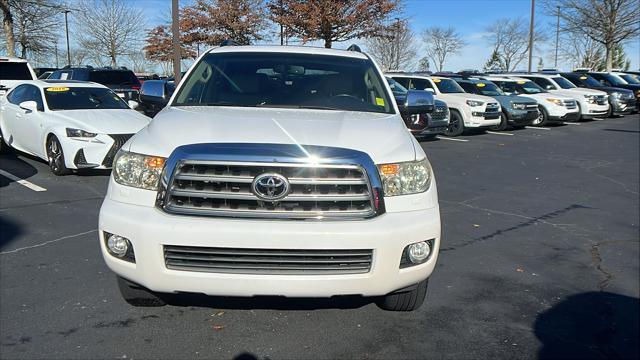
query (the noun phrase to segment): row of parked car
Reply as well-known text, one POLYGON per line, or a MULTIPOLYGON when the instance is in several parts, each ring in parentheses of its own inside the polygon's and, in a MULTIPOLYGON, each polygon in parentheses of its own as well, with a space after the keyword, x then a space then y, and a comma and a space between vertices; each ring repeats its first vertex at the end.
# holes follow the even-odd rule
MULTIPOLYGON (((136 74, 125 68, 96 68, 89 66, 68 66, 61 69, 41 69, 40 81, 21 85, 2 101, 2 120, 0 124, 0 135, 12 147, 48 160, 54 174, 66 174, 72 169, 95 168, 109 168, 118 149, 129 137, 147 124, 149 120, 165 107, 177 86, 171 77, 162 79, 152 74, 136 74), (49 116, 56 121, 22 121, 22 117, 41 117, 49 116), (45 110, 83 110, 79 111, 53 111, 44 116, 45 110), (77 143, 78 138, 92 145, 77 143), (56 128, 48 131, 45 123, 56 128), (100 109, 120 111, 95 112, 100 109), (70 121, 74 127, 66 126, 70 121)), ((397 103, 405 103, 408 90, 427 90, 435 96, 434 105, 427 113, 402 115, 408 129, 418 138, 427 139, 440 135, 459 136, 469 129, 489 129, 502 132, 510 127, 541 126, 555 122, 574 121, 627 114, 638 110, 640 93, 639 73, 627 72, 589 72, 584 70, 568 73, 547 72, 539 73, 511 73, 489 74, 467 72, 426 74, 397 71, 387 72, 385 76, 397 103)), ((36 74, 23 59, 1 58, 0 97, 20 82, 36 79, 36 74)))

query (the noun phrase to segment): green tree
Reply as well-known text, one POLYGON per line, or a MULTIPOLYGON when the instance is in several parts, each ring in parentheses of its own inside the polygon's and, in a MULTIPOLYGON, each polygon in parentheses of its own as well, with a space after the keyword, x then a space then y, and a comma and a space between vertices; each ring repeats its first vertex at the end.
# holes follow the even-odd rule
POLYGON ((484 68, 486 70, 505 70, 505 65, 497 49, 494 49, 489 60, 485 63, 484 68))

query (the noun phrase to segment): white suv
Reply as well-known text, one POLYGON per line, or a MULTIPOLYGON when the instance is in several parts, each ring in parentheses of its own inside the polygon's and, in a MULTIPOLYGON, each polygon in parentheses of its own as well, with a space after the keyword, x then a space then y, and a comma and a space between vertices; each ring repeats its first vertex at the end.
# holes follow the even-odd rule
POLYGON ((35 80, 36 78, 35 73, 27 61, 23 59, 11 57, 0 57, 0 97, 4 96, 14 85, 26 80, 35 80))
POLYGON ((537 101, 539 109, 539 117, 532 125, 543 126, 549 123, 578 120, 580 116, 579 107, 578 109, 577 101, 572 98, 556 94, 550 93, 528 79, 512 77, 492 76, 482 76, 481 79, 491 81, 501 88, 503 92, 509 95, 513 94, 533 99, 537 101))
POLYGON ((164 108, 149 125, 131 138, 118 153, 99 219, 100 246, 107 265, 118 275, 121 292, 126 301, 135 305, 162 303, 162 293, 187 292, 229 296, 273 295, 295 297, 328 297, 336 295, 374 296, 380 307, 391 310, 413 310, 421 305, 439 253, 441 226, 436 184, 432 169, 422 148, 407 129, 399 113, 425 113, 433 107, 433 96, 425 91, 410 91, 404 104, 398 107, 381 71, 370 58, 361 52, 286 46, 223 46, 206 52, 193 65, 164 108))
POLYGON ((606 92, 592 89, 578 87, 560 75, 558 74, 518 74, 517 77, 528 79, 532 81, 544 89, 553 94, 557 94, 573 98, 577 101, 580 112, 580 120, 583 120, 606 116, 609 110, 608 95, 606 92))
POLYGON ((466 128, 485 128, 501 124, 501 108, 499 104, 495 99, 485 96, 467 93, 452 79, 444 77, 431 77, 407 74, 389 73, 386 75, 392 78, 408 89, 428 90, 434 93, 437 99, 445 101, 450 110, 450 115, 449 126, 446 135, 451 136, 457 136, 462 134, 466 128))

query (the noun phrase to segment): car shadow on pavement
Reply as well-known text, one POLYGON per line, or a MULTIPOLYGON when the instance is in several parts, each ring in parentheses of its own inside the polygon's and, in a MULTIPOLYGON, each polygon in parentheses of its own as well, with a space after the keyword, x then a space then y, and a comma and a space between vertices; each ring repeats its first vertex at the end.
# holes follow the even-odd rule
POLYGON ((640 299, 608 292, 588 292, 570 296, 558 304, 538 316, 535 322, 535 334, 542 343, 542 347, 538 355, 540 359, 601 359, 605 358, 616 359, 638 359, 640 355, 639 329, 640 317, 640 299))
POLYGON ((14 240, 24 232, 21 226, 1 215, 0 216, 0 250, 6 249, 6 246, 14 240))
MULTIPOLYGON (((28 163, 18 157, 14 151, 5 150, 0 156, 0 169, 1 169, 13 175, 22 179, 27 179, 31 177, 37 173, 37 169, 28 163)), ((10 183, 14 181, 4 176, 0 175, 0 188, 8 186, 10 183)))
POLYGON ((219 309, 252 310, 258 309, 271 310, 306 310, 329 309, 355 309, 365 306, 374 302, 375 298, 367 298, 360 296, 337 296, 329 298, 290 298, 279 296, 258 296, 249 298, 241 297, 231 297, 209 296, 202 294, 167 294, 163 295, 163 300, 169 305, 184 307, 205 307, 219 309))

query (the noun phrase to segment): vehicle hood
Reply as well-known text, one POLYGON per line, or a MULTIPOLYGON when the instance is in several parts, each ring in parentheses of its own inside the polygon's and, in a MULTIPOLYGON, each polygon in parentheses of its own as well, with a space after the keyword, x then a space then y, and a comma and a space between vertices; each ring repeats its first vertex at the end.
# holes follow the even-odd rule
POLYGON ((131 140, 129 150, 133 152, 168 157, 177 146, 200 143, 261 143, 328 146, 358 150, 366 153, 377 163, 382 163, 415 160, 416 154, 411 136, 400 116, 396 114, 385 114, 365 112, 260 108, 218 107, 197 107, 167 107, 154 118, 150 125, 141 131, 131 140))
POLYGON ((531 103, 536 104, 538 103, 534 100, 530 98, 520 96, 508 95, 499 95, 497 96, 493 96, 493 98, 497 100, 500 104, 502 108, 511 109, 511 103, 531 103))
POLYGON ((616 87, 618 87, 634 91, 634 92, 640 90, 640 84, 625 84, 621 85, 617 85, 616 87))
POLYGON ((521 94, 517 96, 525 97, 537 100, 539 103, 544 100, 548 98, 554 98, 564 100, 576 100, 576 96, 566 96, 561 94, 557 92, 552 92, 554 93, 546 92, 548 93, 528 94, 521 94))
POLYGON ((610 94, 614 92, 622 92, 620 93, 632 92, 631 90, 618 87, 611 87, 606 86, 602 87, 593 88, 591 89, 602 91, 607 93, 610 94))
POLYGON ((90 132, 108 134, 131 134, 137 132, 150 123, 151 119, 131 109, 109 109, 99 110, 64 110, 52 111, 53 116, 62 121, 69 126, 75 127, 90 132))
POLYGON ((586 95, 606 95, 606 92, 598 90, 587 88, 579 87, 575 87, 577 88, 566 89, 562 90, 565 91, 570 92, 575 94, 586 95))
POLYGON ((487 96, 468 93, 445 93, 441 94, 438 94, 437 97, 442 100, 446 101, 448 99, 455 100, 460 102, 464 102, 467 100, 473 100, 485 102, 496 102, 496 99, 487 96))

